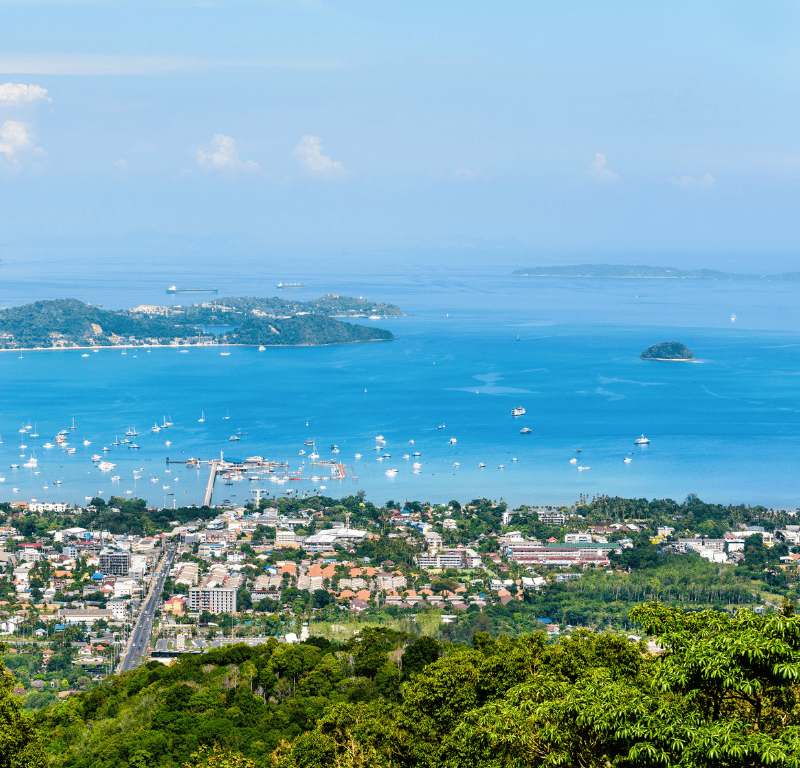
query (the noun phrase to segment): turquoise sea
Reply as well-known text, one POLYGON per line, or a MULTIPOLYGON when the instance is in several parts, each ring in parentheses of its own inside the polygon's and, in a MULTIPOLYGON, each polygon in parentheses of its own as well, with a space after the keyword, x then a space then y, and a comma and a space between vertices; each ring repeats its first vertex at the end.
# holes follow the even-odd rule
POLYGON ((208 471, 165 464, 166 459, 262 456, 301 467, 305 440, 313 439, 322 459, 340 459, 348 471, 345 481, 217 484, 214 499, 244 503, 258 486, 272 494, 319 491, 336 497, 364 489, 371 500, 468 501, 479 496, 519 503, 568 504, 584 494, 682 498, 691 491, 707 501, 761 504, 793 509, 800 505, 796 452, 800 446, 800 283, 769 281, 576 280, 511 278, 510 271, 531 261, 518 254, 461 254, 440 258, 417 251, 374 260, 369 254, 280 254, 203 252, 177 255, 76 247, 55 253, 53 248, 4 249, 0 305, 69 296, 114 308, 198 298, 166 296, 168 284, 214 286, 224 295, 275 295, 277 281, 303 280, 309 288, 290 295, 305 299, 331 292, 399 304, 407 317, 373 322, 394 332, 396 342, 320 348, 232 348, 226 358, 213 349, 102 350, 82 358, 83 351, 0 353, 3 394, 0 422, 0 499, 80 502, 96 494, 136 495, 157 506, 201 502, 208 471), (682 363, 641 361, 638 354, 653 342, 682 340, 700 362, 682 363), (74 420, 77 428, 68 435, 75 454, 41 447, 74 420), (102 473, 89 459, 104 447, 114 470, 102 473), (139 451, 111 444, 133 426, 139 451), (22 424, 35 426, 38 439, 19 434, 22 424), (34 450, 39 469, 21 467, 34 450), (515 405, 527 409, 524 418, 509 415, 515 405), (642 433, 652 440, 646 447, 633 445, 642 433), (174 425, 152 434, 166 416, 174 425), (387 440, 381 451, 373 450, 378 434, 387 440))

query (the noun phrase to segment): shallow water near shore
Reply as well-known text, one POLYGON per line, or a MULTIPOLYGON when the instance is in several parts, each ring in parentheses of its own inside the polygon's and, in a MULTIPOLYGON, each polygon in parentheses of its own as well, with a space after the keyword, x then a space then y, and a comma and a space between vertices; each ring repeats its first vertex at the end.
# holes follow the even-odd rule
MULTIPOLYGON (((314 439, 320 458, 344 463, 346 480, 216 483, 214 501, 246 502, 256 486, 275 496, 288 490, 338 496, 364 489, 371 500, 468 501, 479 496, 519 503, 570 504, 582 494, 683 498, 690 491, 709 501, 796 508, 800 491, 794 455, 800 439, 800 295, 798 283, 768 282, 529 279, 509 276, 521 259, 473 259, 457 268, 417 254, 372 266, 366 257, 335 262, 312 257, 268 265, 246 253, 220 278, 217 264, 204 254, 196 259, 191 285, 214 285, 224 295, 276 295, 276 282, 303 279, 309 288, 289 295, 303 300, 331 292, 399 304, 408 317, 363 322, 392 330, 395 342, 316 348, 229 348, 229 357, 212 348, 155 348, 103 349, 85 359, 80 351, 47 351, 0 355, 4 402, 0 422, 0 499, 83 502, 96 493, 138 496, 159 507, 201 502, 209 471, 165 462, 193 457, 242 459, 256 454, 324 478, 324 468, 311 467, 304 441, 314 439), (702 364, 684 366, 637 357, 648 345, 669 339, 684 342, 702 364), (68 435, 75 454, 41 447, 74 420, 77 428, 68 435), (111 445, 134 426, 139 450, 111 445), (90 459, 100 453, 115 469, 102 473, 90 459), (38 439, 18 433, 23 423, 37 426, 38 439), (166 416, 174 425, 155 434, 149 430, 166 416), (34 449, 39 469, 21 466, 34 449), (652 441, 645 447, 632 442, 643 433, 652 441), (524 417, 511 417, 515 405, 527 409, 524 417), (380 451, 373 450, 379 433, 387 441, 380 451)), ((46 265, 46 253, 27 267, 11 253, 4 253, 3 305, 71 295, 112 308, 148 303, 197 302, 209 297, 165 295, 164 288, 177 280, 160 260, 140 266, 133 281, 125 253, 102 265, 95 254, 86 255, 80 285, 74 275, 59 286, 61 263, 46 265), (52 279, 35 282, 48 268, 52 279)))

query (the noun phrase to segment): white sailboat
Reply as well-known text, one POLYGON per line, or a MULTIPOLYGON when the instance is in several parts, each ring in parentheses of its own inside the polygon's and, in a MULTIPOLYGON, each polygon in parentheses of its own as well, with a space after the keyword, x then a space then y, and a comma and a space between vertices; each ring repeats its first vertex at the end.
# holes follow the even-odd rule
POLYGON ((30 437, 37 438, 39 437, 37 430, 36 423, 34 425, 34 429, 33 433, 30 434, 30 437))
POLYGON ((199 420, 198 418, 198 422, 202 423, 203 421, 204 423, 205 419, 204 413, 201 409, 201 416, 199 420))

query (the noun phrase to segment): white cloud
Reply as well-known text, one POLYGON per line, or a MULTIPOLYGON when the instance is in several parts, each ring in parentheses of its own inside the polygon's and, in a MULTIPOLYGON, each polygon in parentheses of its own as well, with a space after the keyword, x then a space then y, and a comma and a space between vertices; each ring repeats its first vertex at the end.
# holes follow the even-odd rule
POLYGON ((29 85, 7 82, 0 85, 0 106, 9 106, 7 105, 19 106, 25 103, 30 103, 43 99, 49 102, 53 102, 51 98, 47 96, 48 90, 38 85, 29 85))
POLYGON ((605 182, 619 181, 619 176, 606 167, 606 157, 600 153, 596 153, 594 160, 590 164, 588 170, 588 175, 598 181, 605 182))
POLYGON ((21 161, 32 156, 41 158, 46 154, 41 147, 36 147, 34 141, 35 137, 32 132, 30 125, 21 122, 6 120, 0 128, 0 156, 5 156, 5 160, 9 161, 14 166, 19 166, 21 161))
POLYGON ((196 153, 196 160, 201 167, 226 170, 258 171, 261 167, 253 160, 243 161, 239 158, 235 140, 231 137, 223 134, 215 134, 212 142, 216 151, 206 152, 200 149, 196 153))
POLYGON ((322 154, 321 137, 306 135, 301 138, 300 142, 293 151, 293 155, 308 174, 324 178, 348 175, 349 173, 339 161, 334 161, 328 156, 322 154))
POLYGON ((126 171, 127 171, 129 167, 127 161, 124 159, 118 159, 114 164, 115 166, 121 170, 126 171))
POLYGON ((124 56, 89 54, 48 54, 0 53, 0 74, 73 75, 144 75, 176 71, 189 71, 208 68, 241 67, 313 69, 327 69, 347 66, 347 62, 339 59, 297 59, 251 60, 202 59, 162 56, 124 56))
POLYGON ((462 179, 471 179, 476 177, 480 175, 480 171, 475 171, 465 168, 459 168, 454 171, 454 177, 462 179))
POLYGON ((710 188, 716 185, 716 181, 710 173, 707 173, 699 179, 691 176, 683 176, 677 179, 673 178, 669 181, 674 185, 686 188, 710 188))

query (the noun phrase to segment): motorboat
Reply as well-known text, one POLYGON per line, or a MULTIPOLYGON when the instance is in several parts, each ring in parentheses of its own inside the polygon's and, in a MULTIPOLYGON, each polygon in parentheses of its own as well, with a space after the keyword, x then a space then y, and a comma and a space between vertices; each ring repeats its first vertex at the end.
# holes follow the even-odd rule
POLYGON ((457 439, 455 438, 450 438, 449 443, 449 444, 453 445, 457 443, 457 439))
POLYGON ((114 463, 102 461, 98 464, 98 468, 102 471, 109 471, 116 466, 114 463))
POLYGON ((96 454, 94 454, 93 456, 92 454, 91 461, 93 462, 97 462, 101 461, 102 457, 100 455, 96 454))
POLYGON ((578 461, 577 458, 571 458, 570 461, 571 464, 577 464, 578 461))
POLYGON ((651 442, 649 438, 646 438, 642 433, 642 436, 634 441, 634 444, 641 445, 649 444, 651 442))
POLYGON ((511 415, 515 417, 525 415, 526 411, 524 407, 516 407, 511 410, 511 415))
POLYGON ((485 464, 483 463, 479 463, 478 467, 481 468, 485 468, 485 464))
POLYGON ((356 453, 354 456, 355 459, 359 459, 363 456, 359 453, 356 453))
POLYGON ((229 441, 239 441, 240 439, 240 437, 234 435, 230 437, 229 436, 229 441))
POLYGON ((89 439, 84 439, 83 441, 83 445, 86 446, 91 445, 91 441, 87 440, 89 439))
POLYGON ((409 454, 405 454, 401 457, 404 459, 408 459, 410 458, 409 454))
POLYGON ((383 437, 385 436, 379 435, 375 437, 376 442, 377 441, 382 441, 386 438, 383 437))
POLYGON ((529 428, 525 427, 520 430, 520 434, 531 434, 532 432, 533 431, 529 428))
POLYGON ((107 452, 111 450, 109 447, 105 446, 102 449, 103 452, 107 452))
POLYGON ((421 453, 419 452, 414 452, 413 455, 413 456, 417 457, 415 456, 421 456, 421 453))
POLYGON ((625 457, 623 460, 624 463, 629 463, 633 460, 629 457, 625 457))
POLYGON ((591 467, 585 466, 579 466, 578 469, 580 471, 588 470, 592 468, 591 467))

